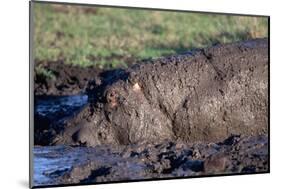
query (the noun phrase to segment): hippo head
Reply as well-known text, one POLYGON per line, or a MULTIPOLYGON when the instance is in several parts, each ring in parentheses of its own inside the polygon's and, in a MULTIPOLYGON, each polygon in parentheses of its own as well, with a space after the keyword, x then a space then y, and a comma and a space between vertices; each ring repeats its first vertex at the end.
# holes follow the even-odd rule
POLYGON ((135 79, 131 79, 127 77, 126 79, 118 79, 114 82, 98 86, 88 93, 90 95, 94 95, 90 98, 92 99, 90 111, 87 118, 83 119, 80 124, 79 129, 74 133, 72 137, 75 142, 85 144, 88 146, 94 146, 100 144, 125 144, 138 143, 144 141, 157 141, 161 139, 171 138, 171 130, 167 117, 163 116, 158 110, 157 107, 152 106, 143 91, 143 85, 135 79))

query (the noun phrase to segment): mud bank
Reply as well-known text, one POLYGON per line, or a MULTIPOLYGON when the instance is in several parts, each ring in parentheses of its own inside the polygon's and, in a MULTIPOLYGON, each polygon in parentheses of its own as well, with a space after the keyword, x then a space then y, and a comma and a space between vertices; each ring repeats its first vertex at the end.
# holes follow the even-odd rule
POLYGON ((124 70, 120 69, 112 71, 105 77, 92 77, 86 89, 90 102, 77 116, 65 122, 63 131, 53 140, 54 144, 80 145, 93 146, 102 144, 123 145, 167 140, 189 142, 218 142, 232 135, 253 136, 267 134, 268 130, 268 39, 258 39, 243 42, 216 46, 181 55, 161 58, 140 63, 124 70))
POLYGON ((77 66, 66 64, 62 61, 55 62, 40 62, 36 63, 36 67, 40 67, 40 69, 43 69, 49 73, 49 76, 43 75, 39 71, 35 71, 34 82, 34 92, 35 96, 45 96, 50 95, 55 96, 76 95, 83 92, 87 85, 89 79, 99 75, 103 71, 100 69, 92 66, 86 67, 77 66))
POLYGON ((74 147, 64 146, 34 147, 35 168, 34 183, 36 186, 45 185, 68 184, 109 182, 110 181, 122 181, 159 178, 171 178, 221 174, 269 172, 268 151, 268 138, 265 136, 247 137, 231 136, 223 141, 216 143, 185 143, 166 141, 158 144, 154 143, 123 146, 117 146, 103 145, 94 147, 74 147))

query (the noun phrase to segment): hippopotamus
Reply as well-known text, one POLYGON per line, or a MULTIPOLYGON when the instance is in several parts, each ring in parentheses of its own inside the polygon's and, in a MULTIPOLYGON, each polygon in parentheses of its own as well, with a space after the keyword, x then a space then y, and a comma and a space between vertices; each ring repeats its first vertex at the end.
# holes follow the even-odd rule
POLYGON ((158 142, 164 140, 169 140, 189 142, 218 142, 232 135, 258 135, 267 134, 268 130, 268 74, 269 70, 268 55, 268 39, 264 38, 228 44, 220 44, 203 49, 199 49, 183 54, 144 60, 137 63, 126 69, 119 69, 106 73, 102 76, 93 78, 89 83, 86 91, 89 97, 89 104, 78 114, 74 118, 67 121, 64 130, 55 140, 54 144, 65 144, 93 146, 103 144, 123 145, 147 142, 158 142))

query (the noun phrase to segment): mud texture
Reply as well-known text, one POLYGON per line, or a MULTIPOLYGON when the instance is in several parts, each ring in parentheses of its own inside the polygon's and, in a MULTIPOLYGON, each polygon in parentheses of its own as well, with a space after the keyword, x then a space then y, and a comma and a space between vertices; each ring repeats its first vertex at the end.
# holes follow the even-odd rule
POLYGON ((122 181, 164 178, 189 177, 208 175, 243 173, 257 173, 269 171, 268 152, 268 140, 267 136, 243 137, 233 135, 223 141, 216 143, 184 143, 168 141, 161 143, 155 143, 121 146, 114 146, 104 145, 93 147, 78 147, 56 146, 54 150, 49 151, 51 147, 36 147, 41 149, 39 154, 35 153, 35 159, 44 158, 44 163, 50 162, 57 162, 60 166, 62 162, 67 161, 66 166, 59 169, 52 170, 50 166, 46 166, 41 170, 48 169, 37 174, 37 176, 44 176, 44 182, 35 180, 36 185, 76 184, 81 183, 94 183, 114 181, 122 181))
POLYGON ((52 77, 50 78, 36 72, 34 78, 34 92, 35 96, 45 96, 50 95, 54 96, 75 95, 81 93, 83 93, 88 83, 89 79, 98 75, 103 71, 98 68, 92 66, 85 68, 68 64, 66 64, 62 61, 58 61, 56 62, 36 62, 36 66, 41 67, 41 69, 44 69, 52 74, 52 77))
POLYGON ((219 45, 183 55, 167 57, 142 62, 124 70, 120 69, 112 71, 105 77, 93 77, 86 90, 90 100, 89 104, 76 116, 65 123, 63 132, 54 140, 54 144, 64 144, 93 146, 101 144, 108 144, 121 145, 160 141, 167 139, 172 141, 195 142, 218 142, 232 135, 252 136, 266 134, 268 133, 268 39, 257 39, 249 41, 223 45, 219 45))

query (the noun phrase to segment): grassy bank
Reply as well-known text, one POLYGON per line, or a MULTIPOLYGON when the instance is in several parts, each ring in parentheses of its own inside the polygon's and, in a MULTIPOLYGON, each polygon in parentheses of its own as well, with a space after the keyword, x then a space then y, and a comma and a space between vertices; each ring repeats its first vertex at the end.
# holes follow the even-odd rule
POLYGON ((250 17, 192 13, 153 11, 129 9, 103 8, 59 5, 39 4, 35 4, 35 48, 34 50, 36 62, 62 60, 66 63, 84 66, 95 65, 102 68, 109 67, 114 67, 134 62, 136 60, 178 53, 182 53, 192 48, 204 47, 217 43, 223 43, 267 36, 267 18, 262 18, 250 17))

